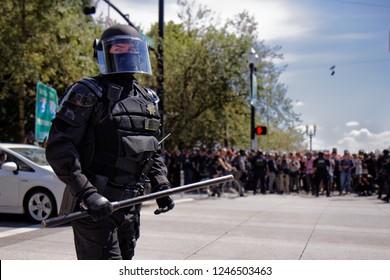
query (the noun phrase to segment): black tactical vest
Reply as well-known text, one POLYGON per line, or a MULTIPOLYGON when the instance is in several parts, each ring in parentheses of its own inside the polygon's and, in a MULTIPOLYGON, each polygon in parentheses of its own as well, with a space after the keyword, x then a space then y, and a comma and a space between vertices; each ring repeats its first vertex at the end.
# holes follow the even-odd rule
POLYGON ((326 163, 325 159, 318 159, 317 164, 317 168, 320 169, 326 169, 327 166, 326 163))
POLYGON ((94 120, 93 133, 95 146, 92 161, 89 169, 92 173, 102 175, 108 177, 110 182, 119 185, 131 184, 137 181, 143 166, 143 161, 158 151, 158 142, 156 137, 159 135, 160 119, 157 105, 158 99, 155 93, 148 89, 143 89, 135 80, 133 90, 128 96, 123 96, 119 86, 110 84, 101 97, 101 102, 108 113, 99 120, 94 120))

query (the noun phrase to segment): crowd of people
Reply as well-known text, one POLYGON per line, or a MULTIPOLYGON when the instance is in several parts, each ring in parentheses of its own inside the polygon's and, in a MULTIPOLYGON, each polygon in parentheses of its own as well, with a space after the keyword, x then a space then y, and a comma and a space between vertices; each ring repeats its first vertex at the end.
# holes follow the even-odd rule
MULTIPOLYGON (((375 195, 379 198, 389 203, 390 191, 390 156, 387 148, 380 153, 360 151, 352 154, 346 149, 340 156, 335 148, 331 151, 303 151, 285 153, 256 151, 236 150, 222 148, 220 149, 186 149, 182 151, 177 149, 172 152, 164 152, 163 157, 168 169, 168 178, 173 186, 192 183, 208 178, 212 178, 228 174, 233 174, 236 180, 240 182, 243 190, 241 195, 250 192, 264 194, 289 194, 293 192, 298 193, 302 192, 317 197, 321 195, 331 196, 338 195, 346 195, 350 193, 354 193, 360 196, 368 196, 375 195), (184 174, 184 183, 181 178, 179 174, 184 174)), ((221 195, 215 187, 210 195, 221 195)))

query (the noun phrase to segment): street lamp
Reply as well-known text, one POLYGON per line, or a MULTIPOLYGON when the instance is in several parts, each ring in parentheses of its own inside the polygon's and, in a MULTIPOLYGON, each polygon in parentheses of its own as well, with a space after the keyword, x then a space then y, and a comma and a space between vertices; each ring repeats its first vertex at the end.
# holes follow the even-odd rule
POLYGON ((316 125, 314 125, 311 127, 308 126, 310 125, 306 125, 306 129, 305 134, 309 136, 310 142, 310 151, 312 151, 312 139, 316 134, 316 125))
POLYGON ((250 129, 251 149, 254 150, 256 146, 255 139, 255 130, 254 132, 255 124, 255 103, 257 99, 257 81, 255 73, 257 69, 256 68, 258 64, 258 60, 259 56, 258 55, 253 47, 251 47, 249 52, 247 56, 248 61, 250 70, 250 95, 251 117, 251 127, 250 129))
MULTIPOLYGON (((102 0, 106 3, 121 15, 122 17, 128 24, 129 25, 133 27, 137 30, 138 30, 133 23, 129 20, 128 16, 124 14, 113 4, 108 0, 102 0)), ((96 10, 96 7, 94 6, 86 6, 83 8, 83 12, 86 16, 87 15, 95 14, 96 10)))

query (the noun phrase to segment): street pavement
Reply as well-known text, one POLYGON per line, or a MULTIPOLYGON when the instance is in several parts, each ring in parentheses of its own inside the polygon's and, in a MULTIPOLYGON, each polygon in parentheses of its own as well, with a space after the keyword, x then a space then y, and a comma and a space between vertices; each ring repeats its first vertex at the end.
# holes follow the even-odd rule
MULTIPOLYGON (((329 197, 321 196, 317 198, 310 195, 302 194, 278 195, 274 194, 256 195, 249 193, 244 197, 209 197, 195 193, 175 195, 176 206, 172 211, 157 216, 152 213, 156 208, 155 202, 145 203, 141 213, 141 237, 137 244, 135 260, 370 260, 390 260, 390 204, 382 202, 374 197, 359 197, 353 194, 329 197)), ((46 229, 41 229, 39 225, 5 226, 0 217, 0 260, 76 260, 72 231, 69 225, 46 229)))

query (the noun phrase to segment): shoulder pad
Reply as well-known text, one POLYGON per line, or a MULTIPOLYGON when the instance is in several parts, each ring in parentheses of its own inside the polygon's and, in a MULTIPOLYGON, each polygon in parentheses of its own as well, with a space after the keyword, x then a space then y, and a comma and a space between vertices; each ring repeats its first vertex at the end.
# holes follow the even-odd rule
POLYGON ((84 78, 78 83, 81 83, 85 85, 91 89, 93 93, 94 93, 100 98, 101 98, 103 94, 103 90, 101 86, 100 87, 98 81, 92 78, 84 78))
POLYGON ((92 106, 98 102, 99 98, 89 87, 80 82, 77 82, 69 88, 62 100, 60 107, 63 103, 67 102, 71 103, 79 107, 88 107, 92 106))
POLYGON ((55 116, 61 119, 73 126, 78 126, 87 121, 90 115, 93 110, 93 106, 100 100, 98 96, 87 86, 81 82, 77 82, 70 87, 67 91, 65 95, 62 99, 55 116))
POLYGON ((156 92, 149 88, 143 88, 136 80, 132 82, 134 83, 133 84, 136 88, 139 93, 147 100, 157 105, 157 104, 160 100, 156 92))

